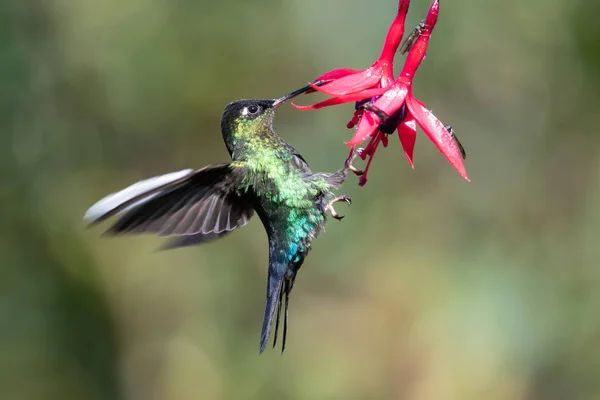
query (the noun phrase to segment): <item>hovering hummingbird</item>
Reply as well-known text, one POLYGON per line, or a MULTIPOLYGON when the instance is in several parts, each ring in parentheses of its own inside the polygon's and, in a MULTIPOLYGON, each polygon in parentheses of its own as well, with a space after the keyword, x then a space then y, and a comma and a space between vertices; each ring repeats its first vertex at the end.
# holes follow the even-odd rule
POLYGON ((164 247, 171 248, 200 244, 225 235, 238 227, 246 225, 255 210, 263 223, 269 241, 269 262, 266 305, 260 343, 260 354, 265 350, 276 313, 276 321, 273 348, 276 344, 282 304, 285 299, 282 352, 285 348, 288 323, 288 301, 297 273, 310 249, 311 243, 324 228, 328 211, 334 219, 343 219, 332 206, 337 202, 352 203, 347 195, 336 196, 333 192, 346 180, 349 170, 360 176, 360 172, 351 165, 358 152, 354 152, 346 161, 343 168, 334 173, 313 173, 304 158, 274 131, 273 124, 276 110, 284 102, 311 89, 306 86, 278 99, 272 100, 238 100, 227 105, 221 117, 221 129, 224 141, 231 157, 231 162, 206 166, 198 170, 188 169, 143 180, 104 198, 89 208, 84 217, 92 226, 114 215, 122 215, 105 233, 113 235, 149 233, 175 237, 164 247))

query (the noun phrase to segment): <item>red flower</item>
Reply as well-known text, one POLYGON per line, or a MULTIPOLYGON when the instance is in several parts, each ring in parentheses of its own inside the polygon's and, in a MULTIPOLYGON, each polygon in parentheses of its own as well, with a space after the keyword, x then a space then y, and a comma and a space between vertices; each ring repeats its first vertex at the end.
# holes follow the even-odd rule
POLYGON ((353 148, 366 140, 371 139, 367 146, 361 153, 361 158, 369 158, 365 171, 359 183, 363 186, 366 181, 366 175, 375 152, 381 142, 386 148, 388 140, 387 136, 397 129, 400 140, 409 163, 413 166, 412 160, 417 124, 434 143, 460 175, 468 179, 462 159, 462 149, 451 132, 418 100, 412 96, 412 82, 417 69, 425 56, 430 36, 437 21, 439 10, 439 0, 434 0, 423 24, 419 26, 416 40, 411 46, 401 73, 395 81, 391 82, 393 56, 399 45, 404 29, 404 21, 410 1, 400 0, 396 18, 389 31, 381 56, 369 69, 361 71, 343 70, 335 70, 321 76, 319 80, 332 81, 319 87, 313 86, 316 90, 335 97, 313 105, 297 108, 304 109, 318 109, 324 107, 353 101, 357 102, 355 114, 347 126, 352 127, 358 124, 355 134, 347 144, 353 148))
MULTIPOLYGON (((301 110, 318 109, 324 107, 362 100, 383 94, 394 81, 393 68, 393 60, 402 39, 407 12, 411 0, 400 0, 396 16, 389 30, 380 56, 369 68, 363 70, 339 69, 327 72, 314 81, 322 84, 318 86, 310 83, 315 90, 334 97, 313 105, 305 106, 293 106, 301 110)), ((362 108, 357 108, 354 119, 347 124, 349 128, 355 126, 363 112, 362 108)))

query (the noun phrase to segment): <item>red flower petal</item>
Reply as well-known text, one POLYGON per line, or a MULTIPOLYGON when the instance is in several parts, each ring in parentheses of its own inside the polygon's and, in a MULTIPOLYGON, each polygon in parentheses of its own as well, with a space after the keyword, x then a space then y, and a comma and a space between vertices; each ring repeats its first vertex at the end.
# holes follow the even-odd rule
POLYGON ((436 23, 438 18, 439 12, 439 0, 434 0, 428 11, 428 13, 425 20, 425 25, 430 27, 430 30, 432 30, 436 23))
POLYGON ((329 106, 337 105, 352 102, 358 101, 380 95, 387 90, 384 88, 376 88, 364 90, 360 92, 335 97, 327 99, 323 101, 312 105, 302 106, 292 103, 292 106, 300 110, 314 110, 329 106))
POLYGON ((404 150, 404 153, 408 160, 410 165, 414 170, 413 156, 413 152, 416 139, 416 125, 415 121, 411 116, 399 124, 397 128, 398 133, 400 141, 404 150))
POLYGON ((386 137, 385 133, 377 132, 377 134, 373 137, 368 145, 360 155, 363 160, 368 156, 369 158, 365 167, 362 174, 359 179, 359 186, 363 186, 366 184, 368 172, 374 156, 376 150, 382 138, 386 137))
POLYGON ((356 109, 354 113, 351 120, 346 124, 347 129, 350 129, 357 125, 361 118, 364 113, 364 109, 356 109))
MULTIPOLYGON (((330 71, 324 74, 317 78, 314 82, 325 81, 332 81, 354 73, 360 72, 360 70, 348 69, 344 68, 342 69, 338 69, 330 71)), ((307 94, 313 93, 317 90, 313 89, 309 89, 304 93, 307 94)))
POLYGON ((343 77, 318 87, 313 87, 318 91, 331 96, 339 96, 348 94, 371 88, 377 85, 381 79, 382 75, 382 69, 371 67, 367 69, 353 74, 351 74, 343 77))
POLYGON ((371 116, 372 113, 366 112, 361 119, 359 123, 355 133, 350 141, 344 143, 347 145, 353 147, 360 144, 370 137, 372 137, 376 132, 380 124, 379 120, 371 116))
POLYGON ((342 69, 338 69, 330 71, 322 75, 316 79, 315 78, 315 82, 323 80, 325 80, 325 81, 338 79, 348 75, 356 73, 361 71, 362 70, 357 70, 344 68, 342 69))
POLYGON ((439 10, 439 1, 435 0, 430 7, 425 21, 423 30, 418 38, 411 48, 406 58, 404 66, 397 80, 404 79, 410 81, 412 81, 417 69, 422 61, 425 57, 428 44, 432 31, 437 21, 439 10))
POLYGON ((389 143, 388 136, 387 134, 382 133, 381 142, 384 148, 387 148, 389 143))
POLYGON ((303 105, 298 105, 294 103, 291 103, 293 107, 299 110, 305 111, 308 110, 317 110, 325 107, 337 105, 346 103, 343 99, 337 98, 330 98, 328 99, 323 101, 315 104, 302 106, 303 105))
POLYGON ((463 162, 460 151, 454 140, 444 126, 428 109, 424 107, 409 94, 406 98, 406 103, 409 110, 421 128, 425 133, 462 177, 469 181, 463 162))
MULTIPOLYGON (((402 106, 409 90, 406 85, 397 85, 395 84, 382 94, 373 104, 375 107, 389 115, 391 115, 402 106)), ((373 135, 381 123, 378 118, 374 118, 372 112, 368 111, 364 115, 371 118, 363 117, 359 123, 356 131, 352 139, 345 144, 352 146, 355 146, 361 143, 369 137, 373 135)))
POLYGON ((410 0, 399 0, 399 2, 397 14, 388 31, 381 54, 379 59, 386 62, 392 63, 396 52, 401 42, 404 32, 406 15, 410 4, 410 0))

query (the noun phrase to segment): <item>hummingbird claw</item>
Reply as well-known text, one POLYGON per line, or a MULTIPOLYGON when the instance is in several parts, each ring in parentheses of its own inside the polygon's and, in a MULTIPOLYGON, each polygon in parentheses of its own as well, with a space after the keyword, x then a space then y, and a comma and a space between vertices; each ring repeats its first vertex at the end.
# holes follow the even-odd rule
POLYGON ((364 174, 364 172, 363 170, 359 170, 355 167, 351 165, 347 168, 357 176, 360 176, 364 174))
POLYGON ((344 218, 344 215, 339 215, 334 208, 333 205, 334 204, 338 202, 345 202, 349 205, 351 205, 351 199, 349 196, 345 195, 341 195, 333 199, 328 203, 326 208, 334 219, 341 220, 344 218))
POLYGON ((364 171, 358 169, 352 165, 352 163, 356 157, 360 155, 363 150, 362 148, 359 148, 354 150, 350 156, 345 160, 345 168, 354 173, 355 175, 360 176, 364 174, 364 171))

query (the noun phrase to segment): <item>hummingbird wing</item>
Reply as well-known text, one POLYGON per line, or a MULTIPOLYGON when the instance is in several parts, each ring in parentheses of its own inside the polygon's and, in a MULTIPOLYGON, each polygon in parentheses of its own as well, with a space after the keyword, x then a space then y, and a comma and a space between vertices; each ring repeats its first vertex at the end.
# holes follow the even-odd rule
POLYGON ((303 156, 290 146, 291 150, 292 150, 291 153, 293 157, 291 161, 292 165, 294 166, 294 168, 302 173, 310 173, 311 171, 309 166, 303 156))
POLYGON ((93 225, 115 215, 124 214, 108 229, 107 234, 134 234, 151 233, 163 236, 183 236, 166 247, 169 248, 195 244, 219 237, 248 222, 253 213, 252 206, 237 194, 237 186, 245 175, 245 168, 238 163, 230 163, 208 166, 198 170, 185 170, 156 177, 141 181, 119 192, 110 195, 99 201, 88 210, 84 218, 90 221, 93 225))
POLYGON ((311 172, 310 168, 307 162, 301 154, 292 146, 288 143, 282 138, 278 138, 283 149, 282 153, 285 154, 286 158, 295 169, 299 171, 303 174, 310 174, 311 172), (291 159, 287 159, 287 157, 291 155, 291 159))

